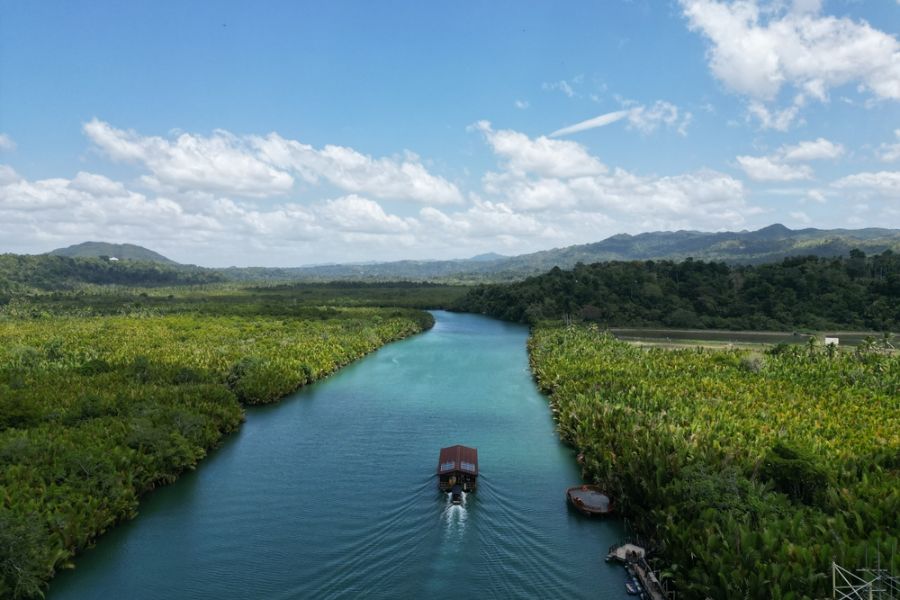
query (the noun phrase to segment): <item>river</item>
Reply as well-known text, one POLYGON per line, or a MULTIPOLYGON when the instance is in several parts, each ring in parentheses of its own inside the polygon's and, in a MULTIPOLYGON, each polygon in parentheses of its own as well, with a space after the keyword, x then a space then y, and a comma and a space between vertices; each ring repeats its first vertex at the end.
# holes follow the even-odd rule
POLYGON ((564 489, 581 481, 573 452, 558 441, 546 399, 537 390, 528 371, 525 327, 478 316, 437 311, 434 329, 388 346, 273 405, 247 409, 247 422, 193 472, 142 499, 139 517, 104 534, 95 548, 76 558, 77 569, 61 573, 51 582, 50 600, 78 599, 409 598, 465 597, 484 598, 625 598, 623 569, 603 563, 602 556, 623 535, 619 520, 588 520, 566 507, 564 489), (479 448, 479 491, 467 496, 464 507, 453 506, 437 491, 434 472, 440 447, 459 443, 479 448))

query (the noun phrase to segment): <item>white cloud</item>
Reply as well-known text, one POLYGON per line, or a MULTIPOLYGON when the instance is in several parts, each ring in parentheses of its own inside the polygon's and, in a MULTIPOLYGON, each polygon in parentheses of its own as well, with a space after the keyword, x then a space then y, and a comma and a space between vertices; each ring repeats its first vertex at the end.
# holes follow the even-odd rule
POLYGON ((522 133, 508 130, 496 132, 484 121, 477 126, 507 168, 504 172, 486 174, 483 181, 485 194, 497 199, 498 204, 520 212, 541 214, 541 222, 554 223, 566 222, 567 230, 578 225, 568 221, 566 214, 595 215, 593 222, 639 223, 653 227, 684 226, 689 222, 716 227, 742 225, 745 215, 754 213, 755 209, 746 205, 744 188, 741 182, 727 175, 709 170, 671 176, 641 176, 622 169, 596 169, 602 163, 581 145, 571 141, 551 140, 545 137, 531 138, 522 133), (575 163, 594 167, 581 169, 571 168, 575 163))
POLYGON ((878 172, 863 172, 844 177, 832 183, 835 188, 842 189, 856 190, 882 197, 900 198, 900 171, 882 171, 878 172))
POLYGON ((827 203, 827 196, 823 191, 819 190, 808 190, 806 193, 806 197, 808 200, 822 204, 827 203))
POLYGON ((795 99, 793 104, 786 108, 782 109, 770 109, 764 104, 758 101, 754 100, 749 103, 747 109, 749 115, 756 118, 763 129, 773 129, 777 131, 786 131, 790 129, 793 124, 803 121, 799 117, 801 108, 805 105, 805 99, 802 95, 798 95, 795 99))
POLYGON ((789 165, 781 163, 771 157, 763 156, 759 157, 747 156, 738 156, 736 160, 749 178, 759 181, 790 181, 808 179, 812 177, 813 173, 811 168, 805 165, 789 165))
POLYGON ((488 172, 483 179, 484 191, 490 195, 508 198, 509 204, 519 209, 529 210, 562 209, 571 208, 577 204, 577 197, 567 182, 561 179, 540 177, 536 179, 524 178, 521 174, 509 173, 496 173, 488 172))
POLYGON ((134 132, 115 128, 107 123, 94 119, 84 125, 83 131, 95 145, 113 160, 143 165, 151 171, 153 179, 161 184, 180 189, 222 192, 253 197, 259 197, 288 192, 293 184, 293 176, 259 159, 243 140, 227 132, 218 130, 208 137, 183 133, 172 141, 157 136, 145 137, 134 132))
POLYGON ((553 237, 558 234, 550 225, 531 214, 520 212, 506 203, 486 201, 476 198, 468 210, 447 214, 435 208, 429 207, 421 209, 420 216, 424 222, 437 227, 441 233, 457 243, 461 239, 494 239, 507 243, 516 238, 532 238, 553 237))
POLYGON ((450 204, 462 202, 463 198, 456 186, 445 179, 431 174, 415 154, 408 153, 402 158, 374 158, 347 147, 328 144, 320 150, 298 141, 285 139, 274 132, 265 137, 250 137, 249 142, 263 160, 276 167, 294 172, 310 183, 316 183, 323 179, 334 186, 350 192, 368 194, 376 197, 409 200, 431 204, 450 204))
POLYGON ((13 168, 9 166, 4 164, 0 164, 0 185, 4 185, 19 180, 19 176, 13 168))
POLYGON ((0 133, 0 151, 11 151, 15 150, 17 146, 14 140, 8 135, 4 133, 0 133))
POLYGON ((327 201, 318 211, 325 221, 336 226, 338 230, 361 233, 388 233, 407 232, 410 228, 410 223, 400 217, 386 214, 383 209, 377 202, 354 195, 351 195, 327 201))
POLYGON ((790 181, 811 179, 813 175, 812 169, 806 165, 788 164, 798 162, 838 158, 844 154, 844 148, 841 144, 835 143, 821 137, 811 141, 803 141, 795 145, 783 145, 773 155, 756 157, 752 156, 738 156, 737 160, 739 165, 750 178, 759 181, 790 181))
POLYGON ((529 108, 530 104, 527 100, 516 99, 514 102, 514 105, 517 109, 524 110, 529 108))
POLYGON ((811 218, 803 211, 793 211, 788 214, 793 220, 803 225, 807 225, 812 222, 811 218))
POLYGON ((583 209, 598 209, 619 214, 619 218, 652 218, 655 222, 672 224, 689 221, 715 227, 742 224, 744 214, 751 214, 754 210, 745 205, 745 192, 741 182, 725 174, 710 170, 670 176, 643 176, 631 173, 623 169, 616 169, 610 174, 604 176, 577 178, 570 181, 570 186, 581 200, 580 205, 583 209))
POLYGON ((249 252, 256 250, 256 263, 268 263, 285 258, 266 256, 273 248, 283 248, 289 253, 288 265, 300 264, 294 244, 306 244, 322 253, 332 252, 333 257, 347 259, 348 250, 357 252, 368 247, 390 248, 417 240, 410 234, 419 228, 417 220, 389 214, 375 201, 354 194, 309 205, 286 203, 263 208, 257 203, 236 202, 227 198, 209 197, 189 209, 182 200, 164 196, 148 197, 102 175, 81 172, 71 179, 59 178, 31 181, 20 178, 11 170, 0 169, 0 239, 19 241, 13 249, 35 252, 90 239, 119 240, 148 245, 158 250, 175 249, 175 258, 182 258, 191 248, 195 253, 181 260, 222 265, 223 261, 247 263, 249 252))
POLYGON ((804 141, 792 146, 784 146, 780 149, 779 154, 785 161, 805 161, 827 159, 834 159, 838 158, 844 154, 844 148, 841 144, 835 143, 821 137, 812 141, 804 141))
POLYGON ((554 82, 544 82, 541 86, 544 91, 558 91, 570 98, 580 95, 575 91, 574 87, 583 83, 584 79, 584 75, 578 75, 572 78, 571 82, 566 80, 562 80, 554 82))
POLYGON ((747 110, 766 129, 786 130, 798 120, 800 111, 809 97, 826 102, 831 89, 852 84, 876 100, 900 100, 900 42, 891 34, 878 30, 866 22, 822 14, 822 1, 804 0, 764 2, 757 0, 679 0, 691 30, 701 32, 710 42, 707 57, 711 71, 727 88, 750 99, 747 110), (794 99, 785 109, 770 108, 784 88, 794 89, 794 99))
POLYGON ((646 134, 654 131, 661 125, 674 128, 682 135, 686 135, 688 126, 692 119, 691 113, 685 113, 680 116, 678 107, 671 103, 664 101, 657 101, 649 107, 641 106, 631 108, 628 112, 628 119, 629 125, 646 134))
POLYGON ((267 137, 254 136, 239 137, 219 129, 208 137, 183 133, 173 140, 142 136, 135 132, 117 129, 104 122, 95 119, 84 125, 84 131, 94 144, 113 160, 138 164, 147 168, 152 173, 141 178, 149 189, 164 191, 221 193, 249 197, 267 197, 288 193, 293 187, 295 174, 310 183, 326 182, 348 192, 368 194, 380 198, 389 198, 439 204, 462 202, 462 197, 455 185, 439 176, 432 175, 415 155, 408 153, 401 158, 374 158, 345 146, 327 145, 321 149, 271 133, 267 137))
POLYGON ((603 173, 608 169, 596 158, 591 155, 583 145, 570 141, 552 139, 542 136, 533 139, 520 132, 509 130, 494 130, 489 121, 480 121, 472 127, 481 132, 495 153, 506 161, 506 166, 511 172, 530 173, 551 177, 570 177, 603 173))
POLYGON ((879 147, 876 153, 879 159, 884 162, 893 162, 900 161, 900 129, 895 129, 894 134, 898 142, 892 143, 882 143, 879 147))
POLYGON ((732 90, 759 100, 773 101, 784 85, 796 86, 802 93, 821 100, 827 98, 828 89, 850 83, 857 83, 878 98, 900 100, 900 43, 891 35, 874 28, 864 21, 854 21, 846 17, 839 18, 821 14, 821 1, 794 2, 789 10, 778 10, 779 4, 761 6, 757 0, 737 0, 730 2, 714 0, 679 0, 692 30, 702 32, 711 43, 708 55, 709 65, 715 76, 732 90))

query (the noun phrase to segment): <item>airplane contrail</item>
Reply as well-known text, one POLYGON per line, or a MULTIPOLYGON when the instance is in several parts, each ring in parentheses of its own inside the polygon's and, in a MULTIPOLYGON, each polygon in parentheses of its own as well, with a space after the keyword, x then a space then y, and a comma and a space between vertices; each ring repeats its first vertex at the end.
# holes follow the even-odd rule
POLYGON ((590 129, 605 126, 625 118, 629 113, 628 109, 604 114, 557 130, 549 134, 549 137, 557 137, 579 132, 590 129))

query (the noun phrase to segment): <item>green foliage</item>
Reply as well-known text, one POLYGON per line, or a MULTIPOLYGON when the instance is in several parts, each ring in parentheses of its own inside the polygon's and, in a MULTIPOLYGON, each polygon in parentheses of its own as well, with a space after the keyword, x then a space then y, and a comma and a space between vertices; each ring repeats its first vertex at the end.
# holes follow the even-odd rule
POLYGON ((688 260, 678 263, 669 261, 619 262, 578 265, 569 272, 554 267, 550 272, 518 283, 476 287, 455 306, 459 310, 481 313, 512 321, 534 323, 547 319, 557 320, 567 315, 611 326, 621 326, 766 330, 801 328, 821 329, 833 327, 863 328, 882 331, 900 328, 900 255, 887 251, 878 256, 828 259, 812 257, 790 258, 780 263, 755 266, 729 266, 725 264, 688 260))
POLYGON ((148 262, 156 262, 166 264, 178 264, 158 253, 143 247, 131 244, 116 244, 101 242, 85 242, 78 244, 54 250, 48 254, 58 256, 64 256, 72 258, 100 258, 108 261, 112 257, 122 260, 128 260, 148 262))
POLYGON ((775 489, 786 494, 794 500, 808 504, 819 503, 824 499, 828 484, 828 478, 826 473, 822 468, 815 464, 814 459, 801 451, 792 449, 780 441, 765 455, 759 474, 761 480, 772 482, 775 489))
POLYGON ((268 315, 319 320, 335 314, 338 307, 425 308, 432 309, 449 307, 468 291, 469 287, 402 282, 376 283, 349 283, 311 283, 245 287, 229 284, 151 288, 115 286, 82 286, 75 290, 33 294, 16 294, 5 304, 0 306, 0 317, 39 318, 61 315, 72 316, 120 315, 139 316, 170 314, 200 314, 246 316, 268 315))
POLYGON ((196 267, 172 266, 154 262, 112 261, 96 258, 72 258, 64 256, 0 254, 0 304, 7 304, 14 294, 31 291, 70 290, 88 284, 100 285, 151 286, 194 285, 225 281, 225 277, 214 271, 196 267))
POLYGON ((639 531, 658 543, 665 567, 677 584, 680 598, 820 598, 831 594, 829 571, 832 558, 855 567, 877 552, 888 561, 900 534, 900 356, 869 351, 830 352, 820 347, 785 346, 764 356, 735 351, 647 349, 619 342, 592 326, 538 327, 528 342, 533 370, 542 389, 549 393, 561 436, 582 453, 585 477, 608 488, 639 531))
MULTIPOLYGON (((97 312, 78 295, 64 295, 75 316, 60 310, 31 310, 45 298, 23 300, 26 310, 0 312, 0 598, 29 598, 40 595, 54 571, 70 566, 71 556, 92 544, 99 535, 119 521, 135 516, 140 495, 177 478, 183 470, 193 468, 224 436, 238 427, 243 418, 241 403, 270 403, 387 343, 432 326, 432 315, 412 309, 310 306, 289 302, 286 307, 269 306, 251 293, 222 303, 213 296, 193 296, 187 306, 202 306, 202 311, 188 309, 173 298, 164 300, 178 306, 168 314, 129 308, 126 315, 80 316, 97 312)), ((100 295, 104 307, 114 305, 108 295, 100 295)))

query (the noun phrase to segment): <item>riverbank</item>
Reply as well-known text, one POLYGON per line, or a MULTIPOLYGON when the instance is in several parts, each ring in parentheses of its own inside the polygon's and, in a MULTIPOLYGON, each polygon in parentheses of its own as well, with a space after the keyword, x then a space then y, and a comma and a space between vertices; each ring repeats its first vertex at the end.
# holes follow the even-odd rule
POLYGON ((386 346, 276 404, 247 408, 247 422, 198 468, 145 499, 139 517, 113 530, 97 547, 78 558, 78 568, 60 574, 51 585, 48 600, 107 598, 189 600, 214 597, 219 600, 364 597, 369 599, 466 597, 540 599, 549 598, 625 600, 625 572, 601 561, 610 546, 624 536, 620 519, 588 520, 566 505, 565 489, 581 479, 574 453, 558 439, 546 398, 539 393, 528 371, 527 328, 479 316, 436 312, 433 329, 386 346), (457 507, 439 492, 434 474, 440 448, 456 444, 479 449, 479 489, 457 507))
POLYGON ((118 522, 135 517, 142 496, 156 487, 174 482, 185 470, 194 468, 226 436, 237 429, 243 419, 242 405, 274 402, 393 341, 430 329, 434 319, 426 312, 401 309, 298 307, 302 317, 261 315, 217 316, 215 306, 205 305, 205 314, 190 313, 163 315, 133 313, 128 316, 51 316, 0 319, 0 493, 5 500, 0 508, 0 598, 38 597, 56 570, 72 566, 72 558, 118 522))
POLYGON ((867 551, 888 561, 898 540, 896 515, 900 513, 900 493, 894 484, 899 474, 895 456, 900 449, 900 357, 872 351, 828 352, 826 348, 784 347, 762 355, 733 350, 665 350, 632 346, 587 326, 555 327, 535 327, 529 340, 530 366, 541 388, 550 395, 560 436, 575 447, 583 457, 584 476, 609 490, 640 534, 654 539, 682 598, 784 597, 811 598, 830 594, 830 560, 860 565, 867 551))

